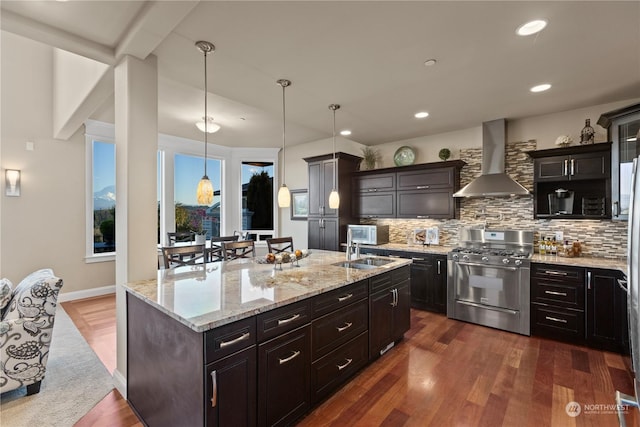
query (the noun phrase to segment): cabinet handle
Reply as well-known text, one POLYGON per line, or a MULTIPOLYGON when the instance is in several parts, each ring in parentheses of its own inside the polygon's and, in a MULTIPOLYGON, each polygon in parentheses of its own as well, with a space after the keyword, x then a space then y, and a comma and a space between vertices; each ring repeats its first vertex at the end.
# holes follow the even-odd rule
POLYGON ((397 255, 389 254, 388 257, 391 258, 402 258, 401 256, 397 255))
POLYGON ((571 166, 571 175, 572 177, 575 173, 575 160, 573 159, 572 158, 570 162, 571 166))
POLYGON ((294 351, 292 355, 284 359, 280 359, 279 357, 279 364, 284 364, 292 360, 298 356, 299 356, 301 352, 299 351, 294 351))
POLYGON ((217 373, 214 369, 211 373, 212 381, 212 394, 211 403, 214 408, 217 406, 217 373))
POLYGON ((545 319, 556 322, 561 323, 567 323, 567 320, 563 319, 555 318, 556 317, 545 316, 545 319))
POLYGON ((568 161, 566 158, 564 161, 564 170, 563 175, 566 176, 568 175, 568 161))
POLYGON ((346 359, 346 363, 342 365, 336 365, 339 371, 343 370, 344 369, 352 363, 353 359, 346 359))
POLYGON ((278 326, 289 323, 299 318, 300 318, 300 314, 296 314, 286 319, 279 319, 278 322, 278 326))
POLYGON ((441 273, 441 260, 437 260, 437 274, 440 275, 441 273))
POLYGON ((245 332, 247 333, 244 333, 239 337, 235 339, 228 341, 222 341, 220 344, 220 348, 224 348, 230 345, 232 345, 244 340, 248 339, 250 336, 250 332, 245 332))
POLYGON ((424 261, 425 259, 426 258, 415 257, 410 258, 415 261, 424 261))
POLYGON ((395 289, 391 289, 390 291, 392 294, 392 302, 389 304, 393 307, 395 307, 395 289))
POLYGON ((371 218, 376 218, 379 216, 375 215, 369 215, 366 217, 371 218))
POLYGON ((377 189, 375 188, 371 188, 373 189, 368 189, 368 192, 377 192, 377 189))
POLYGON ((325 215, 325 208, 324 206, 320 206, 320 209, 321 215, 325 215))
POLYGON ((341 302, 349 299, 353 297, 353 294, 348 294, 342 297, 339 297, 337 298, 339 302, 341 302))
POLYGON ((562 296, 565 296, 566 298, 567 294, 566 293, 553 291, 546 290, 545 293, 546 294, 562 296))
POLYGON ((421 219, 426 219, 430 218, 429 216, 425 215, 417 215, 416 218, 421 219))
POLYGON ((614 216, 615 217, 620 215, 619 207, 619 203, 620 202, 616 201, 612 204, 612 216, 614 216))
POLYGON ((545 270, 544 273, 546 274, 560 276, 566 276, 569 274, 566 272, 557 271, 549 270, 545 270))
POLYGON ((627 293, 628 293, 627 282, 628 284, 627 280, 621 279, 617 279, 618 286, 627 293))
POLYGON ((587 289, 590 290, 591 288, 591 280, 592 274, 589 270, 587 273, 587 289))
POLYGON ((341 327, 337 327, 337 331, 340 332, 341 332, 351 327, 353 323, 351 322, 347 322, 346 321, 345 326, 341 327))
POLYGON ((426 185, 422 186, 416 186, 416 189, 429 189, 430 187, 429 185, 426 185))

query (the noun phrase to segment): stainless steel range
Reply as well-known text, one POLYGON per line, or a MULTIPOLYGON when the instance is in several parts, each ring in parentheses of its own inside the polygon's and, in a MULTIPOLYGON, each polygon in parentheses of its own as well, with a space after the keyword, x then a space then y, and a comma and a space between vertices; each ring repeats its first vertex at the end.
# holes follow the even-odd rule
POLYGON ((447 317, 479 324, 530 336, 530 261, 533 251, 533 232, 516 230, 491 230, 468 228, 461 228, 459 239, 460 246, 448 253, 448 280, 447 317))

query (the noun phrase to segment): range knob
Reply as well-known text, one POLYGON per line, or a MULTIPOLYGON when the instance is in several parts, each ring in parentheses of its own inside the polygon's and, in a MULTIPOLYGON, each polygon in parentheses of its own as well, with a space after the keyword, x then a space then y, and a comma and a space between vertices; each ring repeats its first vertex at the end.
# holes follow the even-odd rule
POLYGON ((508 258, 504 258, 502 261, 505 265, 510 263, 510 260, 508 258))
POLYGON ((484 256, 480 259, 484 262, 488 262, 489 260, 490 259, 486 256, 484 256))
POLYGON ((469 256, 467 255, 463 255, 463 257, 462 257, 464 261, 469 261, 469 256))
POLYGON ((515 265, 520 266, 522 263, 522 261, 518 259, 516 260, 515 261, 515 265))
POLYGON ((453 254, 452 257, 454 260, 458 260, 459 259, 459 255, 457 254, 453 254))

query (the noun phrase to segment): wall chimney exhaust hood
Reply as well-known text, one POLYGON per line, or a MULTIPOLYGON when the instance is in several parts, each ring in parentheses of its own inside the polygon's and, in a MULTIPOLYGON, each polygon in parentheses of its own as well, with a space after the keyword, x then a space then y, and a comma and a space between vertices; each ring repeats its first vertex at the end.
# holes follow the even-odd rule
POLYGON ((506 131, 506 121, 504 118, 482 123, 483 138, 482 143, 482 174, 463 188, 454 194, 453 197, 480 197, 499 196, 530 195, 529 191, 505 173, 506 131))

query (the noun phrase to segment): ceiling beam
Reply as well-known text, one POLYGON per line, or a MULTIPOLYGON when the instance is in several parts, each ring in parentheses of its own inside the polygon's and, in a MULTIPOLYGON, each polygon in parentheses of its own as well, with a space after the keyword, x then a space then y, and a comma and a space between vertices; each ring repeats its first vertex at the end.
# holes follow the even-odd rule
POLYGON ((116 61, 113 49, 100 43, 92 42, 63 30, 58 29, 51 26, 31 19, 7 10, 2 10, 0 21, 3 30, 58 48, 95 60, 110 65, 114 65, 116 61))
POLYGON ((143 60, 157 47, 200 1, 187 1, 175 2, 156 1, 149 2, 141 9, 126 33, 122 38, 115 51, 115 57, 119 59, 125 55, 131 55, 143 60))

